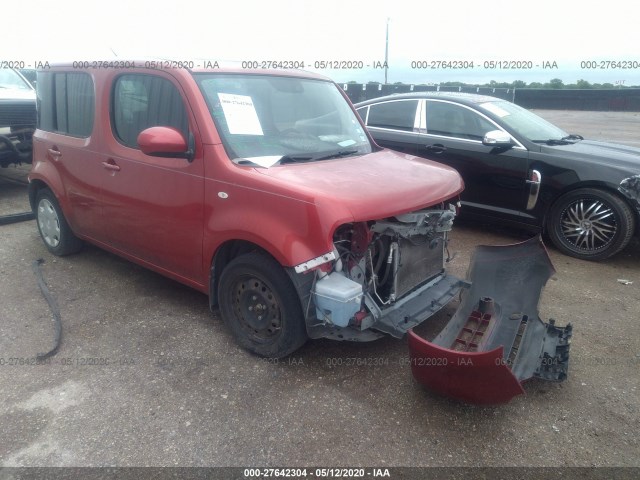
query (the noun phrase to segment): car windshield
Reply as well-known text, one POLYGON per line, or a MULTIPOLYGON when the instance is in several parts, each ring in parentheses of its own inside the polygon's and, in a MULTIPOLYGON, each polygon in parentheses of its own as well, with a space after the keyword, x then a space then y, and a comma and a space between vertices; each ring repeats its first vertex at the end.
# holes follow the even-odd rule
POLYGON ((481 108, 498 116, 503 124, 518 134, 533 142, 545 142, 551 140, 555 140, 560 141, 569 135, 561 129, 522 107, 506 101, 492 101, 480 104, 481 108))
POLYGON ((3 67, 0 71, 0 88, 14 89, 27 90, 31 90, 31 88, 25 81, 21 76, 14 71, 3 67))
POLYGON ((194 76, 205 98, 227 153, 231 159, 240 164, 256 164, 265 168, 275 164, 310 161, 371 153, 372 147, 356 116, 336 86, 329 81, 270 75, 233 74, 196 74, 194 76))

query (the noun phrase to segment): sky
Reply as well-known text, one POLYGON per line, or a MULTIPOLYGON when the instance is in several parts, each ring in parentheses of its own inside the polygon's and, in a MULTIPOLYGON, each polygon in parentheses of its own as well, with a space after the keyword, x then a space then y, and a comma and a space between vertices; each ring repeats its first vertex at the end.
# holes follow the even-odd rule
POLYGON ((452 0, 439 2, 398 0, 296 0, 236 0, 227 2, 122 0, 96 3, 72 0, 29 0, 27 13, 22 6, 15 22, 3 22, 0 62, 22 61, 27 66, 46 61, 101 60, 156 57, 192 60, 304 62, 304 69, 319 72, 340 83, 349 82, 384 81, 384 68, 373 68, 385 60, 385 30, 389 23, 388 82, 431 83, 458 81, 469 83, 522 80, 528 83, 560 78, 567 84, 583 79, 593 83, 608 82, 629 85, 640 85, 640 30, 637 26, 637 12, 630 0, 619 0, 609 3, 586 0, 539 0, 524 2, 493 0, 452 0), (454 62, 467 68, 437 68, 437 61, 454 62), (622 61, 635 68, 612 68, 608 61, 622 61), (337 62, 339 66, 356 68, 325 68, 337 62), (587 68, 583 62, 591 62, 599 68, 587 68))

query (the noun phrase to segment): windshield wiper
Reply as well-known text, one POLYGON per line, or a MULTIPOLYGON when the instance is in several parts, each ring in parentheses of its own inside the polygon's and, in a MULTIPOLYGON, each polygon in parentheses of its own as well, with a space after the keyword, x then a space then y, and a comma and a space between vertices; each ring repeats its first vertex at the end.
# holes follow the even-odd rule
POLYGON ((585 138, 580 135, 575 134, 571 134, 561 138, 561 140, 585 140, 583 139, 585 138))
POLYGON ((241 157, 233 159, 233 162, 239 165, 267 168, 276 164, 281 164, 303 162, 312 160, 312 156, 293 156, 286 155, 278 157, 274 156, 253 157, 247 158, 243 158, 241 157), (260 161, 265 160, 267 161, 260 161))
POLYGON ((582 140, 584 139, 581 135, 571 134, 558 139, 553 138, 545 140, 532 140, 536 143, 545 143, 548 145, 564 145, 575 144, 570 140, 582 140))
POLYGON ((296 163, 301 162, 305 162, 309 161, 313 159, 313 157, 307 156, 295 156, 285 155, 279 160, 279 164, 296 163))
POLYGON ((359 153, 358 150, 344 150, 342 151, 334 152, 334 153, 319 157, 318 157, 313 160, 324 160, 336 158, 341 158, 347 156, 348 156, 359 153))
POLYGON ((541 143, 549 145, 567 145, 572 144, 575 142, 571 142, 563 138, 559 139, 555 139, 551 138, 553 139, 539 140, 531 140, 535 143, 541 143))

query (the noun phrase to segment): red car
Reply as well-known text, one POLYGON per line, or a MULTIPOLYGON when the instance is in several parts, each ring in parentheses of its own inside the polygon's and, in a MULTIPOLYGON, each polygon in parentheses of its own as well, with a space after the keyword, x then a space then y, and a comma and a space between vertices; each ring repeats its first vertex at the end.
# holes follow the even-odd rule
POLYGON ((45 246, 56 256, 77 252, 85 240, 208 294, 211 307, 219 307, 223 319, 241 346, 261 356, 280 357, 295 351, 309 338, 327 337, 342 340, 369 341, 386 334, 399 337, 443 307, 467 283, 444 272, 447 237, 455 215, 454 204, 464 185, 457 171, 437 163, 381 149, 371 139, 342 90, 327 78, 305 72, 206 68, 178 68, 170 62, 119 62, 115 65, 57 65, 38 73, 38 127, 34 136, 34 158, 29 194, 45 246))

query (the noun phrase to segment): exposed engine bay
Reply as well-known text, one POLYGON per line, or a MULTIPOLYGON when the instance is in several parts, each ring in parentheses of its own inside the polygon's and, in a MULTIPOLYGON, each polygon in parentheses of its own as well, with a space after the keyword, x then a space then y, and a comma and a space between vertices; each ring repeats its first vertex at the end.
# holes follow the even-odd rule
POLYGON ((32 153, 32 137, 36 125, 23 127, 12 127, 0 128, 0 167, 5 168, 14 163, 18 165, 24 163, 31 163, 32 153))
POLYGON ((316 309, 316 320, 326 326, 350 327, 358 331, 373 329, 401 338, 409 328, 423 321, 449 301, 465 283, 444 274, 445 254, 447 247, 447 234, 451 230, 455 216, 455 207, 451 204, 449 208, 427 209, 380 220, 343 225, 333 234, 335 263, 327 264, 316 270, 317 277, 313 289, 313 298, 316 309))

